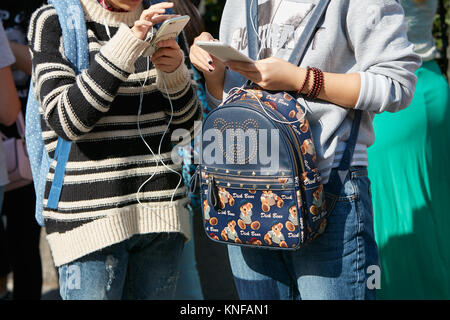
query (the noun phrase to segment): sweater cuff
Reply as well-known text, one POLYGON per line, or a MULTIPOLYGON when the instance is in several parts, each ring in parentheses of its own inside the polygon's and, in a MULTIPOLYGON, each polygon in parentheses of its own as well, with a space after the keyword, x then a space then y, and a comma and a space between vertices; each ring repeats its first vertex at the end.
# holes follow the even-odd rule
POLYGON ((209 106, 213 109, 219 106, 222 102, 222 100, 220 100, 211 95, 211 94, 208 90, 208 88, 206 84, 205 85, 205 91, 206 101, 209 106))
POLYGON ((100 50, 101 54, 119 68, 129 73, 133 73, 135 69, 134 65, 137 59, 142 55, 143 51, 151 45, 147 41, 143 41, 136 37, 128 26, 122 23, 117 32, 100 50))
POLYGON ((161 92, 165 93, 167 87, 169 94, 173 94, 184 90, 188 84, 191 79, 186 65, 183 60, 179 67, 175 71, 171 73, 167 73, 158 69, 157 70, 157 79, 156 84, 158 88, 161 92))
POLYGON ((370 73, 372 72, 359 72, 361 79, 361 86, 359 98, 357 103, 354 109, 372 111, 377 113, 381 113, 387 109, 389 105, 390 92, 390 88, 392 84, 392 80, 388 79, 386 76, 370 73))

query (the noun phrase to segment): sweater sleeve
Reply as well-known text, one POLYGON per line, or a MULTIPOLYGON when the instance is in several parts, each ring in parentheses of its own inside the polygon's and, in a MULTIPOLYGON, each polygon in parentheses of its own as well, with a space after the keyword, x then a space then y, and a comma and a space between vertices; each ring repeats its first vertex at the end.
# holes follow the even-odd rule
POLYGON ((52 6, 44 6, 36 11, 31 18, 28 39, 31 50, 33 66, 32 76, 34 85, 35 95, 41 106, 41 113, 50 128, 64 139, 74 141, 78 140, 91 131, 104 114, 108 112, 121 84, 125 81, 134 70, 134 62, 148 46, 148 43, 135 37, 131 31, 126 25, 122 24, 117 32, 100 50, 92 60, 89 68, 77 75, 65 56, 61 29, 56 11, 52 6))
POLYGON ((405 108, 411 103, 416 85, 417 78, 414 73, 421 63, 420 57, 414 53, 414 48, 407 38, 407 29, 404 19, 404 13, 402 7, 395 0, 367 0, 363 6, 360 0, 349 0, 346 23, 349 43, 355 53, 356 63, 360 66, 361 86, 360 94, 356 109, 367 110, 379 113, 386 111, 395 112, 405 108))

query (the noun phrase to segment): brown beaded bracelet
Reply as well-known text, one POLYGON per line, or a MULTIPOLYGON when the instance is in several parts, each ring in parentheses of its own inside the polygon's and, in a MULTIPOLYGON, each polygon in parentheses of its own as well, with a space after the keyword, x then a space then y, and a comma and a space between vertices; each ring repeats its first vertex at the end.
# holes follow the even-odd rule
POLYGON ((321 89, 322 91, 324 81, 324 77, 323 72, 319 69, 314 67, 312 68, 314 80, 313 81, 313 85, 310 91, 308 92, 307 97, 312 99, 316 99, 320 93, 321 89))
POLYGON ((309 80, 310 74, 310 73, 312 70, 312 69, 309 65, 306 69, 306 75, 303 83, 301 87, 297 92, 298 95, 300 95, 307 84, 309 80))

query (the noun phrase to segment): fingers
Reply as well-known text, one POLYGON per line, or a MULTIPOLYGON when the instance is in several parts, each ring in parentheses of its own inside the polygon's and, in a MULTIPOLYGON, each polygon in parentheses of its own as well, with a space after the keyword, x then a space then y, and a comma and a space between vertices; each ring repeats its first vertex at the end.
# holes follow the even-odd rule
POLYGON ((258 84, 262 81, 263 77, 260 68, 259 68, 257 63, 251 63, 235 61, 227 61, 225 64, 233 71, 240 73, 242 75, 253 82, 258 84))
POLYGON ((210 33, 204 32, 194 39, 194 43, 191 47, 190 52, 190 57, 191 61, 196 68, 203 73, 208 72, 213 72, 215 69, 215 63, 222 63, 206 51, 194 44, 197 41, 217 41, 210 33))
POLYGON ((166 20, 176 17, 180 16, 179 15, 173 14, 165 14, 163 15, 158 15, 152 16, 151 20, 154 25, 164 22, 166 20))
POLYGON ((159 57, 166 56, 171 57, 175 57, 179 58, 184 56, 184 54, 175 40, 165 40, 157 43, 158 50, 157 48, 156 52, 152 55, 152 60, 158 59, 159 57))
POLYGON ((250 63, 237 61, 227 61, 225 64, 232 70, 240 73, 244 72, 245 73, 253 72, 257 72, 260 70, 256 67, 258 66, 254 63, 250 63))
POLYGON ((139 20, 149 21, 154 25, 163 22, 168 19, 175 17, 180 15, 173 14, 167 15, 165 14, 167 9, 171 8, 175 5, 174 4, 170 2, 163 2, 151 6, 147 9, 143 11, 139 20))
POLYGON ((165 72, 171 72, 175 71, 184 60, 184 54, 175 40, 164 40, 166 41, 161 41, 157 44, 159 48, 156 52, 152 55, 151 60, 155 67, 165 72))
POLYGON ((194 52, 194 57, 190 59, 194 59, 193 63, 197 68, 198 69, 203 72, 212 72, 213 70, 213 59, 211 55, 207 52, 200 48, 199 47, 197 52, 194 52))
POLYGON ((161 48, 165 48, 180 49, 180 48, 176 40, 172 39, 168 39, 170 40, 164 40, 160 41, 157 43, 157 47, 161 48))
POLYGON ((172 57, 164 56, 163 56, 156 59, 152 59, 152 62, 156 68, 160 69, 163 67, 174 69, 179 66, 180 62, 180 61, 172 57))
POLYGON ((195 42, 196 41, 215 41, 214 37, 209 33, 207 32, 202 32, 201 34, 194 39, 194 44, 195 42))
POLYGON ((173 8, 174 4, 170 2, 163 2, 151 6, 147 9, 143 11, 138 21, 136 21, 132 30, 137 37, 143 40, 147 37, 147 34, 151 27, 168 19, 178 16, 173 14, 169 15, 166 15, 166 9, 173 8))
POLYGON ((152 17, 157 14, 164 14, 166 10, 167 9, 172 8, 174 7, 174 3, 170 2, 162 2, 151 6, 147 9, 142 12, 141 17, 143 19, 149 20, 152 17))
POLYGON ((140 30, 141 31, 147 30, 151 28, 153 25, 153 23, 149 21, 145 20, 139 20, 135 22, 134 26, 140 30))
POLYGON ((158 50, 152 55, 151 60, 152 62, 156 61, 160 58, 162 57, 166 57, 180 59, 183 57, 182 52, 179 50, 174 49, 170 48, 162 48, 158 50))

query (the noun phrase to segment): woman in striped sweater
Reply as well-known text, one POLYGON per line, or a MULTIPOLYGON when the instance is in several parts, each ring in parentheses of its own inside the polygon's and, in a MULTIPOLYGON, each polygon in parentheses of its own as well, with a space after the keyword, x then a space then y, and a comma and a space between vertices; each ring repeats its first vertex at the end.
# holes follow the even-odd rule
POLYGON ((174 6, 168 2, 162 2, 145 9, 142 1, 122 0, 81 0, 86 22, 90 56, 90 67, 77 76, 65 56, 61 29, 55 9, 51 4, 38 9, 32 17, 28 36, 33 58, 33 79, 36 96, 40 103, 43 136, 49 155, 53 157, 58 136, 73 142, 68 162, 58 210, 51 210, 46 205, 55 170, 55 162, 48 173, 44 203, 45 226, 55 265, 59 268, 61 296, 65 299, 167 299, 172 297, 177 277, 178 262, 184 241, 190 238, 189 214, 186 208, 186 193, 181 177, 181 166, 171 160, 172 146, 170 133, 180 128, 192 133, 195 120, 201 120, 201 112, 184 59, 184 53, 174 39, 158 43, 159 49, 150 58, 142 57, 142 52, 150 46, 146 40, 153 25, 161 22, 171 16, 165 12, 174 6), (138 115, 140 103, 143 111, 138 115))

